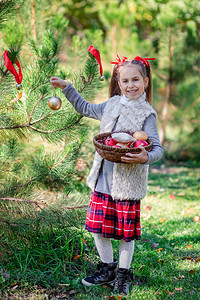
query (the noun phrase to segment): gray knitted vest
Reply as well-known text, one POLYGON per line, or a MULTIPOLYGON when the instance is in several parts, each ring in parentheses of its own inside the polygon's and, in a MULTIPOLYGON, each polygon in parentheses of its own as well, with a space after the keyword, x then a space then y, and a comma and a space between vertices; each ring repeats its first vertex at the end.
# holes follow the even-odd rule
MULTIPOLYGON (((127 130, 133 132, 137 131, 142 130, 143 125, 146 118, 152 113, 157 116, 156 112, 152 107, 145 99, 145 93, 139 99, 138 105, 134 106, 127 107, 120 102, 121 96, 115 96, 109 99, 107 103, 102 117, 100 129, 100 133, 112 131, 117 120, 115 131, 120 131, 127 130)), ((114 163, 112 183, 111 191, 111 195, 113 199, 125 200, 133 200, 145 198, 147 191, 148 165, 138 164, 114 163)), ((87 183, 90 188, 94 190, 99 173, 102 161, 102 157, 96 152, 91 170, 89 175, 87 179, 87 183)))

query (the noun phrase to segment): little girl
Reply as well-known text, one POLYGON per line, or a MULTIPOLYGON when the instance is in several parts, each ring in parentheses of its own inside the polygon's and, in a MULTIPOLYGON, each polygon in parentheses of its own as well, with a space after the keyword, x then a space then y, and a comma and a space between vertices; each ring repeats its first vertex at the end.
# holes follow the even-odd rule
POLYGON ((64 94, 78 112, 84 116, 101 120, 100 133, 112 131, 130 131, 132 132, 144 130, 153 142, 153 147, 151 151, 147 153, 145 149, 141 146, 141 152, 137 154, 128 153, 121 159, 122 163, 114 163, 104 159, 96 152, 90 174, 87 179, 87 183, 92 191, 86 219, 86 229, 93 233, 96 246, 101 260, 97 268, 97 272, 83 279, 82 283, 87 286, 109 283, 115 281, 114 292, 128 294, 132 274, 130 268, 134 250, 134 240, 141 240, 140 213, 140 200, 146 196, 147 189, 148 166, 162 157, 163 153, 163 149, 160 143, 157 129, 156 118, 157 114, 151 105, 152 101, 152 92, 151 71, 149 61, 136 56, 133 60, 129 61, 124 57, 116 62, 110 62, 115 64, 110 84, 110 97, 108 101, 98 104, 88 103, 74 88, 71 83, 68 83, 58 77, 51 77, 50 81, 53 87, 57 87, 62 89, 64 94), (111 239, 120 240, 119 247, 119 261, 117 271, 117 263, 113 258, 113 251, 111 239))

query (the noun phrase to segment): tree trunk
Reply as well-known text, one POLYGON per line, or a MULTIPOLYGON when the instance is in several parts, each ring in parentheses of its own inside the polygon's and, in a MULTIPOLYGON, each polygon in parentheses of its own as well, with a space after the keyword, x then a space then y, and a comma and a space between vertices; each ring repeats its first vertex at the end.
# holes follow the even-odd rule
POLYGON ((167 120, 167 116, 169 103, 171 92, 171 87, 172 69, 172 60, 174 49, 174 40, 172 39, 171 28, 168 28, 169 42, 169 47, 168 66, 168 74, 166 88, 164 101, 163 108, 161 116, 161 121, 160 136, 160 140, 162 144, 164 143, 165 139, 165 135, 167 120))
POLYGON ((117 52, 117 26, 114 24, 111 29, 112 43, 112 57, 114 57, 115 59, 117 52))
POLYGON ((35 5, 34 0, 31 0, 32 15, 32 18, 33 32, 34 39, 36 42, 37 38, 36 23, 36 18, 35 9, 35 5))
POLYGON ((165 140, 165 133, 167 120, 167 116, 169 101, 171 88, 170 84, 170 80, 168 78, 167 83, 166 89, 164 102, 161 118, 161 122, 162 120, 160 131, 160 135, 159 133, 161 144, 163 144, 165 140))

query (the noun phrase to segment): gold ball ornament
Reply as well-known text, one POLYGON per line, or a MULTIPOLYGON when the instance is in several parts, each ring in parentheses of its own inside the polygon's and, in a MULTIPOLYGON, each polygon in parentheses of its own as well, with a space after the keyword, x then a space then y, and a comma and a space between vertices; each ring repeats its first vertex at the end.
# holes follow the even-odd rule
POLYGON ((52 96, 48 101, 48 105, 50 109, 55 110, 59 110, 61 108, 62 104, 62 102, 60 98, 56 95, 52 96))
POLYGON ((21 90, 22 89, 22 85, 21 84, 17 84, 16 87, 17 90, 21 90))
POLYGON ((99 77, 100 81, 104 81, 105 77, 103 75, 99 77))

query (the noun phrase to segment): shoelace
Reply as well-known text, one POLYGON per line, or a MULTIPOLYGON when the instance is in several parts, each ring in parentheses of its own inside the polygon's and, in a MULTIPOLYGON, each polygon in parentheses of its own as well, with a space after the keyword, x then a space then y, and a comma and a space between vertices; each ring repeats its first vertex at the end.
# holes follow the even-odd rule
POLYGON ((123 287, 126 282, 127 278, 128 280, 127 276, 122 276, 124 277, 120 276, 117 276, 117 278, 116 282, 117 288, 121 287, 122 286, 123 287))

